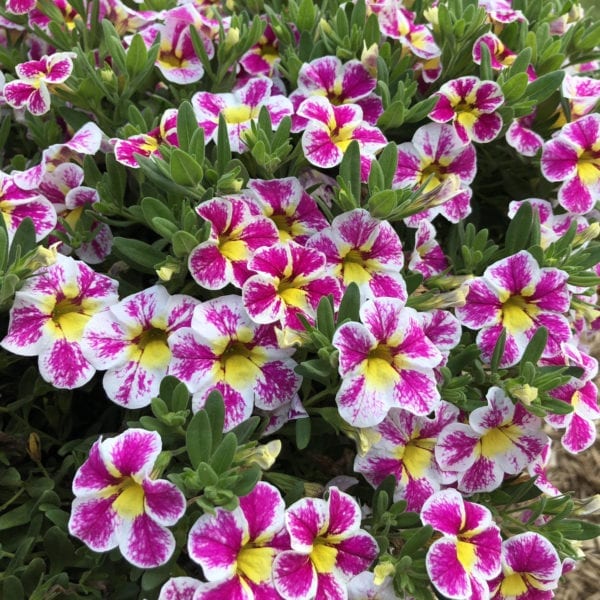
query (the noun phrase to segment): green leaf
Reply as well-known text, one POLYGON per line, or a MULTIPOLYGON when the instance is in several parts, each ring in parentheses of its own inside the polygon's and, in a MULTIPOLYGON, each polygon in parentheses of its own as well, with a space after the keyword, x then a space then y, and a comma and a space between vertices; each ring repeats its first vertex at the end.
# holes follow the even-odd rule
POLYGON ((249 494, 254 488, 262 476, 262 471, 258 466, 254 465, 247 469, 246 469, 240 473, 232 489, 235 495, 239 497, 249 494))
POLYGON ((127 71, 131 77, 133 77, 144 70, 148 59, 148 53, 144 42, 140 34, 136 33, 131 40, 127 53, 125 62, 127 71))
POLYGON ((194 248, 199 244, 198 240, 189 232, 180 230, 172 235, 171 241, 173 252, 176 257, 183 257, 189 255, 194 248))
POLYGON ((527 88, 525 96, 528 100, 532 100, 539 104, 548 98, 555 91, 559 88, 564 78, 565 72, 562 70, 545 74, 530 83, 527 88))
POLYGON ((385 219, 391 215, 397 205, 397 195, 394 190, 386 189, 378 192, 370 196, 368 200, 368 209, 370 213, 374 218, 385 219))
POLYGON ((209 463, 216 473, 221 474, 228 470, 231 466, 237 449, 237 438, 233 432, 228 432, 223 438, 212 454, 209 463))
POLYGON ((317 308, 317 313, 316 328, 329 339, 332 339, 335 329, 334 318, 333 301, 330 296, 323 296, 321 299, 317 308))
POLYGON ((186 450, 190 460, 192 467, 196 469, 200 463, 207 462, 210 458, 212 451, 212 436, 208 414, 205 410, 201 410, 193 416, 186 430, 186 450))
POLYGON ((490 368, 493 373, 497 372, 503 356, 505 347, 507 331, 504 327, 495 345, 491 360, 490 368))
POLYGON ((296 420, 295 424, 296 444, 298 450, 303 450, 308 447, 310 441, 311 435, 311 422, 310 418, 301 418, 296 420))
POLYGON ((572 413, 574 409, 572 405, 560 400, 550 397, 546 397, 541 403, 542 407, 550 413, 559 415, 572 413))
POLYGON ((528 247, 533 219, 533 211, 530 203, 525 202, 519 208, 516 214, 507 228, 505 240, 505 248, 507 255, 512 255, 528 247))
POLYGON ((238 446, 248 442, 260 423, 260 417, 256 415, 244 421, 238 425, 232 430, 235 434, 238 442, 238 446))
POLYGON ((319 358, 313 359, 306 360, 296 366, 294 370, 300 375, 308 379, 319 381, 321 383, 325 384, 329 383, 330 375, 332 371, 331 364, 326 360, 319 358))
POLYGON ((203 488, 204 487, 216 485, 219 479, 218 475, 215 471, 209 464, 205 462, 201 462, 196 468, 196 472, 198 476, 199 482, 203 488))
POLYGON ((208 396, 204 408, 208 416, 212 434, 213 448, 222 439, 225 417, 225 407, 222 395, 218 390, 213 390, 208 396))
POLYGON ((29 522, 31 519, 32 512, 34 508, 34 501, 29 501, 9 511, 5 512, 0 517, 0 531, 23 525, 29 522))
POLYGON ((340 324, 347 320, 359 322, 360 318, 359 319, 360 300, 360 292, 356 283, 352 282, 348 286, 343 296, 339 306, 337 324, 340 324))
POLYGON ((201 183, 203 175, 203 169, 194 159, 181 149, 175 148, 171 155, 170 168, 170 172, 174 182, 183 186, 196 187, 201 183))
POLYGON ((568 533, 564 532, 565 538, 572 540, 587 540, 594 539, 600 536, 600 525, 586 521, 582 521, 574 519, 564 519, 560 521, 558 528, 559 531, 568 529, 568 533))
POLYGON ((514 75, 502 85, 502 90, 505 99, 505 103, 510 103, 519 100, 524 94, 528 85, 528 78, 527 74, 522 72, 514 75))
POLYGON ((217 161, 216 165, 219 175, 222 175, 226 173, 228 163, 231 161, 232 156, 230 147, 228 131, 224 116, 221 112, 219 115, 219 122, 217 134, 217 161))
POLYGON ((1 597, 12 600, 25 600, 25 594, 23 586, 20 579, 13 575, 9 575, 2 578, 2 594, 0 594, 1 597))
POLYGON ((159 217, 170 222, 175 223, 176 221, 175 217, 170 209, 166 206, 164 202, 154 197, 144 197, 140 204, 144 218, 149 225, 152 225, 152 221, 154 217, 159 217))
POLYGON ((528 362, 535 364, 539 361, 546 346, 548 335, 548 330, 542 326, 537 329, 526 348, 520 363, 522 365, 528 362))
POLYGON ((180 106, 177 115, 177 136, 179 147, 182 151, 192 153, 190 147, 191 141, 194 135, 199 128, 196 116, 195 116, 193 108, 189 101, 184 101, 180 106))
POLYGON ((401 549, 399 556, 410 556, 423 547, 431 538, 433 533, 433 528, 429 525, 427 525, 416 530, 416 531, 412 536, 408 538, 401 549))
POLYGON ((165 254, 149 244, 140 240, 120 237, 115 237, 113 241, 113 247, 116 254, 126 262, 135 266, 141 267, 146 270, 153 272, 156 264, 157 265, 167 259, 165 254))
POLYGON ((35 236, 35 228, 32 219, 27 216, 19 225, 15 233, 11 244, 8 261, 9 265, 12 265, 18 258, 22 257, 30 251, 35 249, 36 245, 35 236))
POLYGON ((340 165, 340 176, 348 185, 353 196, 352 200, 355 207, 359 207, 361 198, 360 161, 360 149, 357 141, 353 140, 348 147, 340 165))

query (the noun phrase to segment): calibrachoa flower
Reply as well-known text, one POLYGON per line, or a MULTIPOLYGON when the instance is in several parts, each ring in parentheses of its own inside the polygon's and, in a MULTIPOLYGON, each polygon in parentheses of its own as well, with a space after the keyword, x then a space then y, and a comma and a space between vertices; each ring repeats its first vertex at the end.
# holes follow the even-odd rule
POLYGON ((83 354, 95 368, 106 371, 103 380, 103 387, 108 397, 116 403, 127 408, 140 408, 148 405, 153 397, 158 395, 161 380, 166 374, 172 356, 167 340, 178 328, 190 326, 193 308, 199 301, 184 295, 170 296, 163 286, 155 286, 129 296, 93 317, 86 327, 82 341, 83 354))
POLYGON ((194 83, 200 80, 204 73, 204 68, 194 49, 190 32, 190 27, 194 27, 199 36, 208 57, 212 58, 214 54, 214 46, 203 30, 209 26, 205 17, 197 11, 193 3, 187 3, 164 12, 164 24, 154 25, 141 29, 142 38, 147 46, 151 47, 157 37, 160 37, 160 47, 155 63, 163 76, 168 81, 182 85, 194 83))
POLYGON ((532 129, 533 124, 535 120, 535 109, 531 114, 515 119, 512 122, 505 133, 505 137, 507 144, 515 149, 519 153, 527 157, 535 156, 539 150, 543 147, 544 139, 532 129))
POLYGON ((433 35, 426 25, 415 23, 415 13, 408 10, 397 0, 385 0, 382 10, 378 14, 378 20, 382 34, 398 40, 405 50, 420 58, 429 60, 440 56, 441 51, 435 42, 433 35))
POLYGON ((482 505, 465 501, 459 492, 453 489, 447 489, 432 495, 425 503, 421 512, 421 519, 424 525, 429 525, 442 534, 441 538, 435 540, 427 552, 426 561, 427 572, 435 588, 448 598, 460 600, 484 600, 489 598, 488 581, 496 577, 501 571, 501 553, 502 543, 499 527, 493 522, 491 512, 482 505))
POLYGON ((285 504, 278 490, 267 482, 259 482, 249 494, 240 498, 238 507, 231 512, 217 507, 214 514, 204 514, 195 523, 189 532, 188 551, 190 558, 201 566, 208 583, 201 583, 195 592, 194 600, 221 600, 228 597, 238 600, 278 600, 279 596, 274 589, 272 581, 274 559, 281 551, 289 549, 289 539, 284 527, 285 504))
POLYGON ((458 472, 458 489, 469 494, 493 490, 499 487, 505 474, 517 475, 542 452, 548 440, 547 435, 543 432, 540 419, 530 413, 520 404, 515 405, 500 387, 491 387, 487 394, 487 406, 474 409, 469 416, 469 424, 455 423, 448 425, 440 434, 435 447, 436 460, 442 469, 458 472))
POLYGON ((196 210, 203 219, 209 222, 211 227, 208 239, 192 250, 188 260, 190 274, 198 284, 207 289, 221 289, 230 283, 241 288, 246 280, 253 272, 249 270, 247 264, 255 251, 264 246, 270 246, 276 243, 280 237, 275 223, 270 219, 258 213, 258 209, 242 197, 215 198, 199 205, 196 210))
POLYGON ((408 511, 419 511, 427 498, 440 489, 442 485, 456 481, 456 474, 442 471, 435 459, 434 450, 438 436, 445 427, 457 420, 459 412, 457 408, 443 401, 435 412, 433 419, 416 416, 405 410, 392 408, 386 417, 373 431, 381 436, 364 455, 358 454, 354 463, 354 470, 361 473, 376 488, 388 475, 394 475, 396 482, 394 501, 406 499, 408 511))
POLYGON ((202 583, 200 580, 185 576, 181 576, 177 577, 171 577, 161 588, 158 600, 193 600, 195 591, 197 590, 202 583))
MULTIPOLYGON (((306 98, 313 96, 325 96, 333 105, 348 104, 357 104, 363 111, 363 119, 370 125, 375 125, 383 111, 382 100, 373 93, 377 84, 377 80, 359 60, 351 60, 343 64, 340 59, 334 56, 324 56, 302 65, 298 74, 297 89, 292 92, 289 97, 296 111, 306 98)), ((306 119, 295 114, 292 120, 292 131, 297 132, 302 131, 307 123, 306 119)))
POLYGON ((421 273, 425 279, 440 274, 449 268, 449 263, 437 239, 437 233, 433 224, 426 220, 421 220, 418 224, 415 235, 415 247, 411 255, 407 266, 409 270, 421 273))
POLYGON ((147 157, 155 155, 160 157, 159 146, 164 143, 174 146, 178 146, 177 130, 177 109, 167 109, 161 117, 159 126, 153 129, 147 133, 134 135, 126 139, 113 139, 115 155, 117 161, 131 168, 139 168, 139 164, 135 155, 138 154, 142 156, 147 157))
POLYGON ((546 468, 552 456, 552 441, 549 439, 539 455, 528 465, 527 470, 530 476, 535 478, 535 485, 545 494, 552 497, 561 496, 562 492, 548 479, 546 468))
POLYGON ((467 282, 468 292, 464 306, 456 308, 456 315, 464 326, 480 330, 477 336, 477 343, 485 361, 489 361, 501 332, 506 330, 506 341, 503 355, 500 361, 502 367, 512 366, 520 360, 529 341, 540 326, 546 327, 548 331, 548 341, 543 355, 547 357, 560 353, 560 344, 570 339, 571 334, 568 321, 561 313, 568 311, 570 299, 567 287, 567 272, 552 268, 541 268, 530 253, 522 251, 492 264, 486 269, 483 276, 467 282))
POLYGON ((72 61, 77 55, 72 52, 59 52, 48 56, 44 56, 40 59, 26 62, 16 65, 15 71, 19 79, 6 83, 3 90, 4 98, 7 104, 14 108, 21 108, 26 107, 31 114, 38 116, 47 113, 50 109, 50 95, 49 86, 64 83, 70 76, 74 66, 72 61))
POLYGON ((328 226, 328 222, 320 211, 315 201, 306 191, 298 179, 294 177, 271 180, 251 179, 247 184, 253 194, 253 198, 265 216, 269 217, 276 224, 279 234, 279 241, 284 242, 292 240, 300 244, 304 244, 312 234, 322 230, 328 226))
POLYGON ((20 15, 24 15, 30 12, 34 8, 36 4, 36 0, 6 0, 5 10, 9 13, 20 15))
POLYGON ((503 121, 497 110, 505 101, 500 86, 494 81, 482 81, 478 78, 473 76, 466 76, 451 81, 444 84, 437 93, 439 99, 436 105, 429 115, 432 120, 441 123, 452 121, 458 135, 464 142, 473 141, 481 143, 489 142, 497 137, 502 127, 503 121))
POLYGON ((347 596, 347 581, 366 570, 377 555, 378 547, 372 536, 361 528, 361 509, 353 498, 336 487, 330 487, 328 499, 306 498, 299 500, 287 509, 285 516, 285 525, 290 537, 291 550, 278 554, 273 565, 273 579, 276 590, 286 600, 303 600, 309 598, 327 598, 331 600, 345 600, 347 596))
POLYGON ((215 94, 207 92, 198 92, 193 96, 191 101, 200 127, 204 129, 206 143, 216 140, 219 121, 219 115, 223 115, 227 128, 231 150, 240 153, 244 152, 246 148, 243 137, 244 132, 250 129, 250 124, 257 121, 261 108, 265 107, 270 116, 273 129, 277 128, 285 117, 292 115, 293 110, 290 100, 282 95, 271 95, 273 81, 263 76, 250 79, 240 88, 230 93, 215 94))
POLYGON ((80 539, 95 552, 106 552, 118 546, 124 558, 134 565, 145 569, 157 567, 167 562, 175 548, 175 536, 166 528, 175 524, 185 513, 185 497, 174 484, 166 480, 153 478, 152 470, 161 450, 161 439, 159 433, 138 429, 128 429, 119 436, 95 442, 86 461, 76 473, 73 483, 73 492, 75 496, 69 521, 69 532, 80 539))
POLYGON ((254 407, 266 410, 274 410, 294 399, 302 379, 294 373, 295 362, 291 357, 295 350, 280 348, 272 325, 258 325, 250 319, 239 296, 228 295, 201 303, 195 308, 190 326, 178 330, 169 339, 172 357, 168 372, 185 382, 193 396, 193 410, 200 410, 211 391, 218 390, 223 397, 225 405, 225 430, 229 430, 249 417, 254 407))
POLYGON ((347 584, 348 594, 348 600, 397 600, 397 595, 394 589, 391 577, 386 577, 381 584, 376 584, 374 580, 374 574, 368 570, 351 579, 347 584))
POLYGON ((398 164, 393 183, 394 188, 410 187, 416 189, 426 184, 424 192, 433 192, 449 178, 457 178, 460 182, 460 192, 451 199, 434 208, 422 212, 409 219, 409 225, 416 227, 422 218, 431 220, 440 213, 454 224, 471 213, 470 200, 472 192, 469 186, 476 174, 476 153, 473 144, 462 142, 452 125, 433 123, 421 127, 416 131, 411 142, 402 143, 398 147, 398 164))
POLYGON ((526 532, 514 536, 503 542, 502 547, 502 572, 498 577, 489 582, 490 593, 492 600, 551 600, 554 596, 553 590, 558 587, 558 581, 562 574, 562 565, 556 550, 549 540, 537 532, 526 532))
POLYGON ((361 171, 361 177, 363 181, 367 180, 371 161, 379 150, 383 149, 387 142, 386 138, 378 128, 370 125, 364 120, 362 108, 356 104, 345 104, 334 106, 326 98, 319 96, 311 96, 302 102, 297 111, 297 115, 308 120, 301 141, 304 155, 311 164, 324 168, 331 168, 341 163, 344 154, 352 141, 357 141, 360 149, 361 171))
POLYGON ((571 382, 555 388, 549 392, 551 396, 568 404, 572 407, 573 411, 567 414, 548 414, 545 419, 551 426, 557 429, 566 429, 561 439, 562 446, 568 451, 575 454, 587 449, 596 441, 597 432, 595 420, 600 419, 600 407, 598 403, 598 389, 592 380, 580 381, 572 378, 571 382))
MULTIPOLYGON (((473 46, 472 54, 473 60, 477 65, 481 65, 481 46, 485 44, 489 49, 491 57, 491 68, 497 70, 502 70, 511 66, 516 58, 517 54, 505 46, 498 36, 490 32, 483 35, 476 40, 473 46)), ((533 66, 530 64, 527 69, 526 72, 530 81, 534 80, 536 77, 533 66)))
POLYGON ((564 126, 556 137, 547 142, 543 147, 541 161, 542 173, 547 180, 554 182, 563 182, 558 191, 558 201, 566 210, 580 214, 588 213, 600 198, 600 114, 592 113, 564 126))
POLYGON ((458 345, 462 334, 462 328, 457 318, 450 311, 439 309, 434 309, 429 311, 419 313, 424 332, 430 340, 442 353, 445 362, 451 350, 458 345))
POLYGON ((401 241, 390 223, 374 218, 364 209, 354 209, 335 217, 330 227, 311 237, 307 245, 323 253, 326 257, 331 273, 337 277, 344 291, 350 283, 358 284, 362 301, 368 298, 385 296, 398 298, 404 302, 407 298, 405 282, 400 274, 404 261, 401 241))
POLYGON ((600 99, 600 80, 578 75, 574 75, 566 72, 561 87, 562 94, 569 102, 571 121, 574 121, 591 112, 592 112, 600 99))
POLYGON ((264 75, 271 78, 277 71, 277 66, 280 62, 279 43, 278 39, 270 24, 267 23, 266 27, 257 44, 253 46, 240 58, 239 63, 249 75, 264 75))
POLYGON ((245 307, 252 320, 258 323, 273 323, 280 322, 283 327, 290 327, 294 329, 304 329, 297 315, 302 315, 311 322, 314 318, 318 304, 322 298, 331 295, 336 307, 342 297, 338 281, 328 273, 325 256, 319 251, 299 245, 294 242, 284 244, 279 243, 269 247, 264 247, 257 250, 247 266, 256 274, 247 279, 242 289, 242 295, 245 307))
POLYGON ((70 389, 82 386, 92 378, 96 369, 82 352, 81 343, 84 328, 91 317, 117 301, 117 282, 105 275, 96 273, 84 263, 58 254, 55 263, 38 271, 35 275, 25 281, 17 293, 11 310, 8 331, 1 343, 2 347, 16 354, 27 356, 38 356, 39 371, 42 377, 56 387, 70 389))
POLYGON ((352 322, 341 325, 335 333, 331 344, 339 350, 339 371, 342 381, 336 400, 340 414, 344 420, 356 427, 367 427, 379 424, 392 407, 402 408, 416 415, 425 416, 437 408, 441 400, 436 386, 433 368, 441 362, 443 356, 430 340, 426 337, 418 315, 415 310, 404 306, 404 301, 392 298, 378 298, 364 302, 360 309, 361 323, 352 322))
POLYGON ((18 186, 12 176, 0 171, 0 216, 4 221, 9 241, 12 240, 19 226, 25 218, 30 218, 34 225, 36 241, 43 239, 53 230, 57 222, 57 213, 51 202, 44 196, 36 191, 23 189, 18 186))

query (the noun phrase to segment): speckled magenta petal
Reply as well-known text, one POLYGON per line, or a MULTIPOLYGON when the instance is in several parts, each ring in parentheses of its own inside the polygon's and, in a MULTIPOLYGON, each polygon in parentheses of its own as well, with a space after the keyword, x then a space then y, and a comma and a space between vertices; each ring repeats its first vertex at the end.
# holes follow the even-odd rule
POLYGON ((142 486, 144 493, 144 505, 146 514, 153 520, 161 525, 168 526, 174 525, 185 513, 186 505, 185 495, 174 484, 165 480, 158 480, 146 479, 142 482, 142 486))
POLYGON ((183 576, 171 577, 161 588, 158 600, 193 600, 194 594, 195 592, 202 584, 200 580, 191 577, 183 576))
POLYGON ((144 569, 154 568, 166 564, 175 549, 175 539, 171 532, 157 523, 144 513, 130 521, 124 521, 123 526, 119 532, 119 547, 125 559, 135 566, 144 569))
POLYGON ((112 507, 116 494, 101 498, 75 498, 72 504, 70 517, 68 526, 70 534, 80 539, 94 551, 103 552, 115 548, 118 544, 117 530, 120 525, 120 519, 112 507))
POLYGON ((117 437, 105 439, 101 444, 100 451, 103 462, 110 467, 111 471, 116 470, 119 475, 144 477, 149 475, 162 448, 161 436, 157 432, 134 428, 129 428, 117 437))
POLYGON ((317 574, 311 561, 307 555, 292 551, 287 551, 278 555, 275 560, 273 566, 273 579, 275 587, 281 596, 287 600, 304 600, 307 598, 314 598, 317 591, 318 581, 317 574))

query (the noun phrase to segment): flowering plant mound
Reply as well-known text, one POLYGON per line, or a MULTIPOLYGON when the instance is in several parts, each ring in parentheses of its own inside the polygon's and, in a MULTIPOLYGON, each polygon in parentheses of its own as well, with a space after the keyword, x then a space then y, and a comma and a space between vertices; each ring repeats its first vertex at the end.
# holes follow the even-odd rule
POLYGON ((600 411, 597 386, 598 362, 590 344, 600 328, 598 293, 600 282, 600 23, 584 5, 558 0, 327 0, 227 0, 8 0, 0 2, 0 358, 0 597, 192 600, 550 599, 582 557, 580 542, 600 535, 600 528, 585 518, 598 503, 557 487, 546 469, 558 445, 576 457, 594 444, 600 411))

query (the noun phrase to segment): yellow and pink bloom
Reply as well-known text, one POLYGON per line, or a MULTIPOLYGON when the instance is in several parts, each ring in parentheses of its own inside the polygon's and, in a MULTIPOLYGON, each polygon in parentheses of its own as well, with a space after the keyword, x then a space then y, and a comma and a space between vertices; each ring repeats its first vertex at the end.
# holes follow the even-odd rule
POLYGON ((485 362, 490 360, 499 337, 504 329, 506 333, 505 349, 499 364, 503 367, 512 366, 520 360, 529 341, 540 326, 546 327, 549 335, 543 357, 550 357, 559 353, 561 344, 569 340, 571 336, 569 323, 564 314, 569 308, 570 296, 567 286, 568 273, 554 268, 540 268, 534 257, 525 250, 490 265, 481 276, 466 283, 468 290, 464 306, 456 307, 456 315, 462 324, 472 329, 478 329, 477 342, 485 362))
POLYGON ((200 410, 211 392, 215 389, 221 393, 225 406, 225 431, 229 430, 249 418, 254 408, 273 411, 296 399, 302 379, 293 371, 297 363, 291 357, 295 349, 279 348, 273 325, 257 325, 248 316, 240 296, 228 295, 201 303, 194 310, 190 325, 175 332, 169 339, 171 358, 169 373, 184 382, 193 395, 192 404, 194 411, 200 410))
POLYGON ((299 500, 287 509, 284 522, 289 536, 291 549, 278 554, 273 564, 273 580, 276 591, 285 600, 304 600, 308 598, 327 598, 331 600, 345 600, 347 596, 347 581, 366 570, 377 556, 378 547, 373 537, 361 528, 361 513, 359 505, 352 497, 335 487, 330 487, 328 499, 306 498, 299 500))
POLYGON ((499 527, 493 522, 491 512, 484 506, 471 502, 465 501, 460 493, 453 489, 447 489, 438 492, 428 498, 421 511, 421 519, 424 525, 429 525, 443 535, 432 543, 428 550, 426 558, 426 568, 431 581, 437 590, 446 597, 455 600, 487 600, 489 596, 488 582, 498 576, 501 571, 501 556, 502 540, 499 527))
POLYGON ((239 506, 231 512, 219 507, 211 514, 203 514, 190 529, 188 540, 188 551, 190 558, 201 566, 207 582, 200 583, 195 590, 194 600, 220 600, 227 597, 239 600, 280 600, 273 586, 273 563, 277 555, 289 548, 289 538, 284 526, 285 503, 278 490, 267 482, 259 482, 251 492, 239 499, 239 506))
POLYGON ((541 453, 548 441, 547 435, 543 432, 541 419, 531 414, 520 404, 514 404, 501 388, 491 387, 487 394, 487 406, 478 408, 470 413, 468 424, 458 423, 449 424, 440 434, 435 447, 436 460, 443 470, 458 472, 458 489, 468 494, 492 491, 501 485, 505 474, 518 475, 541 453))
POLYGON ((436 385, 434 369, 442 360, 442 354, 425 334, 420 317, 415 310, 404 306, 404 302, 398 299, 384 297, 366 301, 360 308, 361 323, 352 322, 341 325, 335 333, 331 344, 339 351, 339 371, 342 381, 336 400, 340 414, 345 421, 356 427, 370 427, 382 422, 391 408, 395 407, 404 409, 418 416, 425 416, 440 406, 440 395, 436 385))
POLYGON ((16 354, 26 356, 38 356, 39 370, 42 378, 58 388, 71 389, 80 387, 89 381, 97 370, 83 352, 82 341, 84 329, 92 317, 118 301, 117 282, 109 277, 95 272, 83 262, 59 255, 55 263, 43 268, 26 281, 17 293, 11 310, 8 331, 1 343, 2 347, 16 354))
POLYGON ((88 547, 97 552, 106 552, 118 547, 124 558, 133 565, 146 569, 157 567, 167 562, 175 548, 174 536, 167 527, 174 525, 184 514, 186 505, 185 498, 181 491, 170 481, 153 478, 153 468, 162 448, 160 434, 140 429, 128 429, 117 437, 96 441, 92 447, 88 458, 76 473, 73 483, 74 500, 68 526, 70 534, 82 540, 88 547))

